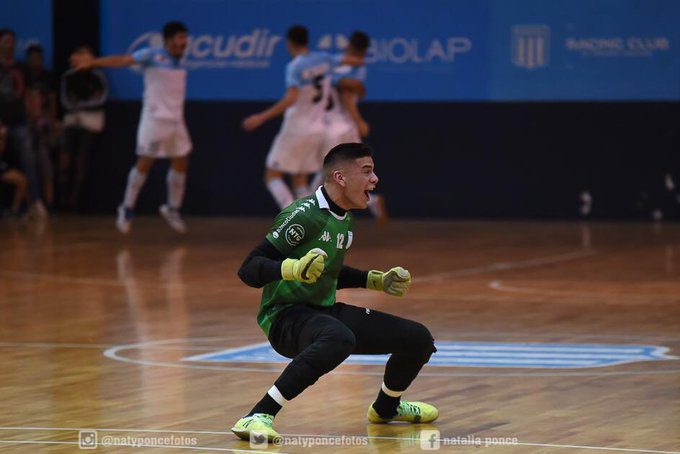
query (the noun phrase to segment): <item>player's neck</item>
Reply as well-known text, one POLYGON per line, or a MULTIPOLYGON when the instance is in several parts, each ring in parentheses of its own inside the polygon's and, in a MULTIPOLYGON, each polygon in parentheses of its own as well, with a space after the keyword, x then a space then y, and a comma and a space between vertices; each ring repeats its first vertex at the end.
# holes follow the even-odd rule
POLYGON ((322 192, 328 203, 329 207, 331 211, 339 216, 343 216, 349 209, 344 207, 338 202, 342 202, 341 193, 333 186, 326 187, 326 185, 321 187, 322 192))
POLYGON ((300 55, 303 55, 309 53, 309 48, 307 47, 299 47, 301 48, 296 48, 291 51, 292 55, 294 58, 300 55))

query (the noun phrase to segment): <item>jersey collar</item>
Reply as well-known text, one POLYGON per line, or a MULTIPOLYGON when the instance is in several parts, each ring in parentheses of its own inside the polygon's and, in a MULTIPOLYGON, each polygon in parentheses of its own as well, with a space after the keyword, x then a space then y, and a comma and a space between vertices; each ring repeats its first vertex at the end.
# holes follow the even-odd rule
POLYGON ((324 193, 323 186, 319 186, 319 187, 315 193, 315 195, 319 204, 319 208, 327 209, 330 213, 334 217, 339 220, 343 220, 348 216, 346 210, 343 215, 339 215, 332 210, 330 203, 339 208, 335 203, 327 199, 324 193))

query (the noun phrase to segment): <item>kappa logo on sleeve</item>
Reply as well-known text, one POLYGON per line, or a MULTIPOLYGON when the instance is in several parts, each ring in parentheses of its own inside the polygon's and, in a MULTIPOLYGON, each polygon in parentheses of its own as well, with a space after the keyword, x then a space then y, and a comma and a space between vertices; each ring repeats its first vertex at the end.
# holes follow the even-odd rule
POLYGON ((295 246, 301 242, 305 235, 305 231, 303 227, 299 224, 292 224, 285 232, 285 236, 286 240, 291 246, 295 246))

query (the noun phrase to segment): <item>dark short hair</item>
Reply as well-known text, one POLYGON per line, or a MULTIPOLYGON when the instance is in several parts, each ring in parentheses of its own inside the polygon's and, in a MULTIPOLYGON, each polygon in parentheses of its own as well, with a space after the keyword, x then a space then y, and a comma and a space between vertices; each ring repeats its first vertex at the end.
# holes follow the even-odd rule
POLYGON ((27 56, 33 53, 38 53, 42 55, 44 55, 44 51, 43 47, 38 44, 32 44, 26 48, 26 54, 27 56))
POLYGON ((328 172, 339 163, 344 161, 353 160, 364 157, 373 157, 373 149, 369 146, 363 143, 342 143, 332 148, 325 157, 323 164, 324 171, 328 172))
POLYGON ((365 33, 361 31, 354 31, 349 38, 349 42, 353 48, 359 51, 363 51, 369 48, 370 42, 369 36, 365 33))
POLYGON ((15 37, 16 37, 16 33, 12 29, 8 28, 0 28, 0 38, 4 37, 6 35, 11 35, 15 37))
POLYGON ((287 40, 298 46, 307 46, 309 42, 309 33, 307 28, 301 25, 294 25, 288 29, 287 34, 287 40))
POLYGON ((178 33, 184 32, 184 33, 188 32, 188 28, 184 23, 177 21, 172 21, 166 23, 163 27, 162 34, 163 32, 163 39, 167 39, 171 38, 178 33))
POLYGON ((82 45, 78 45, 75 49, 74 52, 88 52, 93 54, 94 56, 94 50, 92 46, 88 44, 80 44, 82 45))

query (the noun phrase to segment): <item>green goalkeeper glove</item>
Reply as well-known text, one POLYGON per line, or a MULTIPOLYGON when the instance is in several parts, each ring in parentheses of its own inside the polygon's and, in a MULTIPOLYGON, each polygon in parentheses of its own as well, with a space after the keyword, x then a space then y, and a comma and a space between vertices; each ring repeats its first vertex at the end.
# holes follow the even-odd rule
POLYGON ((324 260, 328 256, 321 248, 314 248, 298 260, 290 258, 283 261, 281 267, 281 272, 283 280, 293 280, 310 284, 316 282, 324 270, 324 260))
POLYGON ((387 272, 383 272, 375 270, 370 270, 368 273, 366 288, 379 291, 383 291, 394 296, 402 296, 406 293, 412 282, 412 279, 409 271, 401 267, 396 267, 391 269, 387 272))

